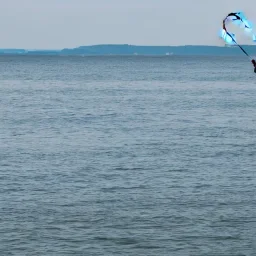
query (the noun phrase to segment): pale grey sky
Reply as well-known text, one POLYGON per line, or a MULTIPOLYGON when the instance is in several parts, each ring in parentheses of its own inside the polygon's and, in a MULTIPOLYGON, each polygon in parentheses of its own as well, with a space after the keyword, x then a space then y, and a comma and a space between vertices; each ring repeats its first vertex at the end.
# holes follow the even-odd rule
POLYGON ((0 48, 17 48, 17 47, 33 49, 51 48, 52 49, 68 47, 69 48, 85 45, 100 44, 108 43, 121 44, 126 43, 140 45, 177 45, 196 44, 219 45, 223 44, 219 39, 217 35, 223 18, 228 12, 240 10, 245 12, 249 20, 256 21, 256 0, 246 0, 246 2, 239 0, 123 0, 0 0, 0 32, 0 48))

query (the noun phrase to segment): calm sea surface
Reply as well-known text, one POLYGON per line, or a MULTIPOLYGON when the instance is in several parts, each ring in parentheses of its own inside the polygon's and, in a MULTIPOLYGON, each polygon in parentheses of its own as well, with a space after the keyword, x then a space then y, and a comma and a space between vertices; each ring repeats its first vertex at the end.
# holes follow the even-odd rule
POLYGON ((32 256, 37 255, 56 256, 75 255, 166 256, 209 256, 238 256, 256 255, 256 75, 251 64, 245 57, 143 57, 139 56, 125 57, 2 57, 0 62, 0 256, 32 256))

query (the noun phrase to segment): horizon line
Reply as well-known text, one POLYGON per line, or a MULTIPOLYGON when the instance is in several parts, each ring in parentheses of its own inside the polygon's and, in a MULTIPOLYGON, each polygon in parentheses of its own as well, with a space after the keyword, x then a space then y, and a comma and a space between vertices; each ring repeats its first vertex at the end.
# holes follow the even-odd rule
MULTIPOLYGON (((186 46, 193 47, 233 47, 237 45, 219 45, 195 44, 175 45, 147 45, 133 44, 121 43, 123 44, 105 43, 100 43, 102 44, 98 44, 82 45, 73 47, 55 48, 26 48, 18 47, 14 48, 4 47, 0 47, 0 50, 16 50, 35 51, 60 51, 66 49, 75 49, 81 47, 104 46, 121 46, 128 45, 126 46, 145 47, 188 47, 186 46)), ((247 46, 256 46, 256 45, 250 44, 242 44, 240 45, 247 46)))

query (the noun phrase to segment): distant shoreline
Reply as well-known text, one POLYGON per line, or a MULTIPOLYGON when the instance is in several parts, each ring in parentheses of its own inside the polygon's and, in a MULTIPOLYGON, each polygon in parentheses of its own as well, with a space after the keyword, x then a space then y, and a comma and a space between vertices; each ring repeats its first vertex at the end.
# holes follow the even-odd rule
MULTIPOLYGON (((82 46, 75 48, 66 48, 59 50, 37 50, 15 49, 0 49, 0 56, 3 55, 46 55, 69 56, 91 56, 114 55, 137 55, 150 56, 154 55, 161 56, 184 55, 200 55, 223 56, 242 56, 243 54, 239 48, 235 46, 227 47, 229 46, 210 46, 196 45, 174 46, 142 46, 123 44, 105 44, 101 45, 82 46)), ((252 45, 245 45, 246 50, 252 55, 256 55, 256 46, 252 45)))

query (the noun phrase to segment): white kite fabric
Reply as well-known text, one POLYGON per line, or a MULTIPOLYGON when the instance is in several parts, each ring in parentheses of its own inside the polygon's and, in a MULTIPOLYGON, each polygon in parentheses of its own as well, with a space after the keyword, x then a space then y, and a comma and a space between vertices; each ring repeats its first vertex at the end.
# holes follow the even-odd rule
POLYGON ((243 31, 245 35, 250 37, 253 43, 256 43, 256 37, 254 33, 253 32, 253 25, 251 21, 249 21, 243 12, 231 12, 224 18, 223 23, 223 27, 221 31, 220 32, 220 37, 224 40, 227 45, 230 45, 239 44, 239 42, 237 42, 236 35, 232 32, 230 27, 229 26, 230 23, 232 23, 243 31))

